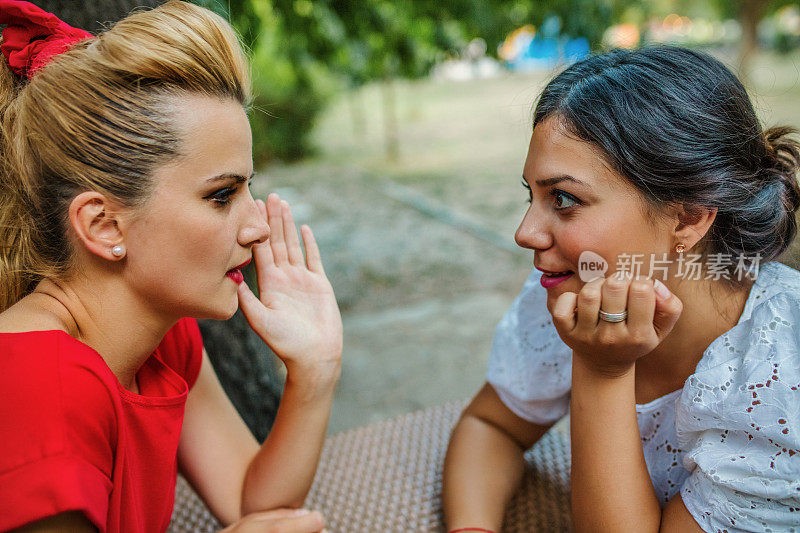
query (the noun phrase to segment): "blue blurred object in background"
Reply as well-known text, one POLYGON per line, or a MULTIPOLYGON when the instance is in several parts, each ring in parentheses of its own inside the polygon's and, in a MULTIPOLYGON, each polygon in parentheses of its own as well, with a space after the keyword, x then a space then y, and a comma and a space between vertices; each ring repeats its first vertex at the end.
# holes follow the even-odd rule
POLYGON ((543 69, 549 70, 559 65, 572 63, 588 56, 590 52, 590 43, 586 37, 571 38, 560 33, 562 28, 561 20, 556 16, 550 16, 544 20, 538 32, 530 25, 519 28, 508 35, 505 41, 499 46, 498 55, 506 61, 509 68, 515 71, 525 71, 543 69))
POLYGON ((565 43, 563 51, 565 62, 569 63, 573 63, 587 57, 590 53, 590 45, 588 40, 584 37, 580 37, 573 39, 571 39, 565 43))
POLYGON ((530 40, 527 46, 521 47, 521 52, 507 62, 510 70, 519 71, 542 69, 551 69, 559 65, 572 63, 588 56, 590 52, 589 41, 583 37, 571 39, 563 37, 559 39, 551 37, 541 37, 537 36, 530 40))

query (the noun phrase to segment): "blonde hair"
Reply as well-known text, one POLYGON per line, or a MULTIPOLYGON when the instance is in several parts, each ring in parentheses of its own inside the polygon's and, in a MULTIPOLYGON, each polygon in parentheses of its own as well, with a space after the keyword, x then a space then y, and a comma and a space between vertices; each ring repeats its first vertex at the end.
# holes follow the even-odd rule
POLYGON ((197 93, 236 101, 247 107, 251 97, 247 64, 234 30, 224 19, 210 11, 182 1, 173 0, 155 9, 132 14, 95 38, 78 43, 35 74, 30 82, 17 78, 0 57, 0 237, 0 312, 28 294, 43 277, 56 278, 70 271, 73 253, 68 235, 68 205, 81 191, 96 190, 128 207, 140 206, 151 192, 153 169, 179 156, 181 147, 169 104, 182 94, 197 93))

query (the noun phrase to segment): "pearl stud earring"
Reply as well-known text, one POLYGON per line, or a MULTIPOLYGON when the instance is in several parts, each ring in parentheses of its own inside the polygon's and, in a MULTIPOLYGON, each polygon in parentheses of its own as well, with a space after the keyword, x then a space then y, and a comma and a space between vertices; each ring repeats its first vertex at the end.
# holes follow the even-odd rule
POLYGON ((123 246, 119 245, 115 245, 111 250, 112 255, 117 258, 121 258, 125 255, 125 251, 123 246))

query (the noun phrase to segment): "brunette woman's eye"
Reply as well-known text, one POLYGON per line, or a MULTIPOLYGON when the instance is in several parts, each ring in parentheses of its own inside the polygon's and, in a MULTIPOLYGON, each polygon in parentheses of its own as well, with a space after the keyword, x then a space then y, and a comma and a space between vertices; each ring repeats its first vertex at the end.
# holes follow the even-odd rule
POLYGON ((532 203, 532 189, 524 179, 521 182, 522 186, 528 191, 528 197, 527 202, 528 204, 532 203))
POLYGON ((575 197, 565 192, 558 189, 554 189, 550 192, 554 199, 554 208, 557 210, 566 210, 580 204, 580 201, 575 197))

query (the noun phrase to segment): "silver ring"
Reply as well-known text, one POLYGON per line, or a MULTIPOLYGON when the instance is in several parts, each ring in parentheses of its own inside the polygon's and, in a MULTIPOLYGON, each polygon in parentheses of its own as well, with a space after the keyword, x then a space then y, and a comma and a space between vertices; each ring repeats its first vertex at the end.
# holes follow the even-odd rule
POLYGON ((610 313, 600 310, 599 313, 599 318, 604 321, 612 323, 616 323, 625 321, 628 315, 628 311, 626 310, 620 313, 610 313))

